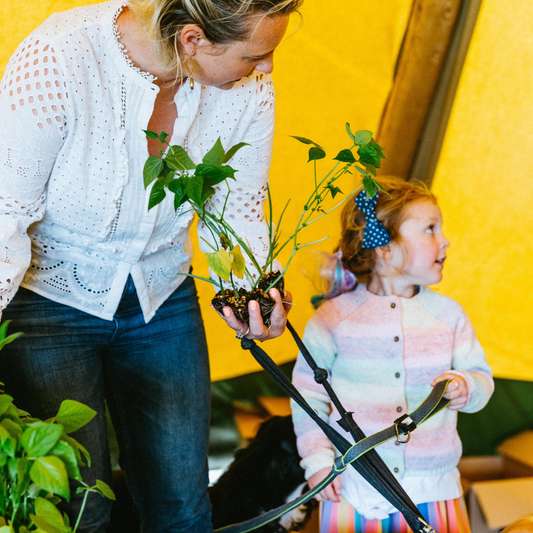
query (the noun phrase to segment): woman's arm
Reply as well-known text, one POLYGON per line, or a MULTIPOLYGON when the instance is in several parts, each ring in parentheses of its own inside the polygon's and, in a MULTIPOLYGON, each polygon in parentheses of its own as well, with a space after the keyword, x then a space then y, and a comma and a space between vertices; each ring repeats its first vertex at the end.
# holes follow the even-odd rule
POLYGON ((57 57, 51 46, 32 34, 21 44, 9 62, 0 85, 0 191, 0 229, 1 241, 0 264, 0 312, 13 298, 30 263, 31 255, 31 243, 27 233, 28 227, 42 218, 45 211, 45 186, 66 134, 68 95, 57 57))

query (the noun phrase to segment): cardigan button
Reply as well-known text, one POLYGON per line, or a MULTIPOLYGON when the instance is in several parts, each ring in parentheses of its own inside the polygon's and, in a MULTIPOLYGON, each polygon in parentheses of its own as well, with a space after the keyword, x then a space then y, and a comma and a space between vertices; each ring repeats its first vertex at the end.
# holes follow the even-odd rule
POLYGON ((398 336, 395 336, 394 339, 395 342, 398 342, 400 340, 398 336))
POLYGON ((399 472, 399 468, 395 467, 394 470, 395 473, 398 473, 399 472))
POLYGON ((398 413, 402 412, 402 407, 400 406, 399 405, 396 409, 398 413))
POLYGON ((396 304, 395 303, 391 303, 391 308, 395 308, 396 306, 396 304))
POLYGON ((396 378, 400 378, 400 375, 402 375, 398 372, 396 372, 395 375, 396 378))

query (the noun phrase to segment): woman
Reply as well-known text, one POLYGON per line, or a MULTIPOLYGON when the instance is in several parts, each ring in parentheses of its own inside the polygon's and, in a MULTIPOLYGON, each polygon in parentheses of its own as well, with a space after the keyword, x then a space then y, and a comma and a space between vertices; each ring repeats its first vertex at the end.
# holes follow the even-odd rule
MULTIPOLYGON (((3 240, 0 267, 0 304, 5 318, 26 335, 2 351, 0 375, 19 406, 42 418, 53 416, 64 398, 79 400, 97 410, 97 417, 75 436, 90 450, 93 466, 81 474, 87 482, 111 479, 105 424, 105 399, 109 407, 119 443, 121 462, 145 532, 210 531, 210 508, 206 492, 209 401, 209 377, 206 344, 193 281, 182 274, 189 272, 191 256, 189 232, 192 216, 184 209, 175 214, 169 198, 149 212, 141 173, 145 159, 158 152, 158 144, 148 140, 142 130, 165 131, 198 162, 220 136, 225 149, 242 141, 249 143, 230 163, 238 170, 226 211, 238 233, 246 237, 257 255, 265 255, 266 229, 261 211, 270 160, 274 122, 273 91, 270 76, 274 51, 286 31, 289 16, 302 0, 125 0, 112 1, 55 14, 25 40, 10 60, 0 88, 0 234, 3 240)), ((265 328, 252 301, 250 329, 225 308, 224 320, 239 334, 262 341, 282 334, 287 316, 278 292, 271 291, 276 301, 271 329, 265 328)), ((104 532, 109 518, 109 502, 95 495, 85 509, 80 533, 104 532)), ((80 503, 74 496, 68 511, 75 516, 80 503)))

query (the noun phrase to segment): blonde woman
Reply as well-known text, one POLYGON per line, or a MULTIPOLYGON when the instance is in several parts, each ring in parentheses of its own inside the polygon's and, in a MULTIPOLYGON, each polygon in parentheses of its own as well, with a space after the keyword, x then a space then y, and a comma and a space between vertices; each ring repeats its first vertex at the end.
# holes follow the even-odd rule
MULTIPOLYGON (((284 36, 290 15, 302 0, 115 0, 55 14, 23 41, 11 59, 0 86, 0 310, 24 336, 1 352, 0 379, 22 408, 41 418, 55 415, 62 399, 75 399, 91 406, 99 414, 76 436, 90 452, 93 466, 82 473, 86 482, 111 479, 104 413, 107 401, 117 434, 121 461, 145 533, 210 532, 210 507, 206 492, 209 403, 209 373, 205 338, 193 280, 180 274, 189 272, 191 257, 189 230, 193 218, 185 209, 175 213, 169 199, 148 212, 142 174, 145 159, 158 151, 158 143, 146 138, 142 130, 165 131, 198 162, 220 136, 225 149, 242 141, 249 143, 231 162, 238 171, 226 211, 259 256, 265 253, 266 232, 262 210, 271 155, 274 120, 274 96, 271 78, 274 51, 284 36)), ((262 325, 258 309, 252 307, 249 331, 227 309, 224 318, 230 327, 252 339, 265 340, 282 334, 287 316, 278 292, 273 290, 276 305, 270 332, 262 325)), ((104 533, 109 519, 110 503, 97 496, 90 498, 78 533, 104 533)), ((80 502, 75 495, 67 511, 75 516, 80 502)), ((220 202, 224 195, 220 190, 214 200, 220 202)))

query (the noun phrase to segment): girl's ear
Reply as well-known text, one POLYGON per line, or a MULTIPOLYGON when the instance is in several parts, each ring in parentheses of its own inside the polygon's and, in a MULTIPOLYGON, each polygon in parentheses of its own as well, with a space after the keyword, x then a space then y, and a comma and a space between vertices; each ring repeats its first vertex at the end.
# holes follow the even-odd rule
POLYGON ((187 56, 193 57, 196 53, 196 49, 200 46, 211 44, 206 37, 202 29, 197 24, 186 24, 182 29, 178 38, 181 45, 182 49, 187 56))
POLYGON ((389 244, 384 245, 376 248, 375 250, 377 257, 385 261, 390 261, 392 258, 392 251, 389 242, 389 244))

